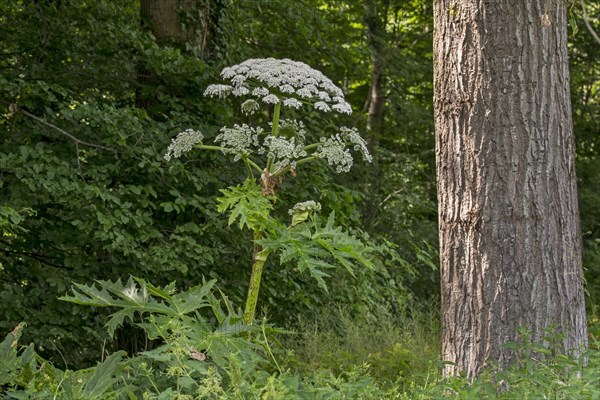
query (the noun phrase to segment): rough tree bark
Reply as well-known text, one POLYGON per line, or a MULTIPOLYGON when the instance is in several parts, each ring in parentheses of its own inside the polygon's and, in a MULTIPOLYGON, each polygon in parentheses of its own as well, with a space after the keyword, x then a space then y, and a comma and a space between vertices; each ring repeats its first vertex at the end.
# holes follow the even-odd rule
POLYGON ((565 2, 559 0, 436 0, 434 7, 434 80, 442 294, 442 357, 456 364, 444 370, 449 375, 463 371, 473 378, 491 359, 501 366, 511 362, 513 353, 501 345, 515 340, 519 326, 529 329, 535 341, 541 341, 548 328, 563 335, 563 351, 578 350, 586 345, 586 320, 582 282, 581 245, 575 173, 574 143, 570 105, 565 2))
MULTIPOLYGON (((212 18, 213 9, 211 0, 140 0, 140 12, 142 27, 150 31, 159 45, 191 50, 195 55, 205 60, 210 57, 210 42, 213 36, 214 28, 212 18)), ((135 105, 139 108, 148 109, 158 102, 151 89, 149 95, 141 87, 136 93, 135 105)), ((140 65, 137 80, 141 86, 157 86, 156 74, 145 65, 140 65)))
POLYGON ((193 47, 198 53, 202 54, 207 48, 211 34, 211 28, 210 24, 212 8, 210 0, 141 0, 140 5, 140 11, 142 19, 152 32, 159 44, 174 44, 178 47, 182 47, 186 44, 193 47), (184 14, 189 14, 188 20, 181 21, 184 14), (183 28, 182 22, 186 24, 186 29, 183 28))

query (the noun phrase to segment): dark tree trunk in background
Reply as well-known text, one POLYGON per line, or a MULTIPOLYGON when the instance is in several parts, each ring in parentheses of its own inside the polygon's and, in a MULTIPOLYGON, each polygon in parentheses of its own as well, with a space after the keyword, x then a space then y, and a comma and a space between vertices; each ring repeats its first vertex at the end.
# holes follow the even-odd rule
POLYGON ((180 0, 141 0, 140 7, 142 22, 152 32, 158 43, 181 42, 185 41, 187 33, 183 31, 179 13, 179 8, 180 0))
POLYGON ((523 327, 533 332, 533 340, 542 342, 547 329, 563 334, 563 351, 578 350, 586 346, 586 320, 582 282, 581 245, 575 171, 574 142, 570 107, 566 7, 563 1, 529 0, 510 1, 435 0, 434 62, 435 110, 442 289, 442 358, 457 364, 444 371, 450 375, 463 371, 475 377, 490 360, 506 366, 513 358, 513 352, 500 346, 515 339, 518 328, 523 327))
POLYGON ((365 192, 373 195, 365 197, 363 220, 367 227, 373 222, 377 213, 377 208, 375 204, 379 199, 375 194, 379 194, 381 185, 378 149, 383 127, 385 101, 386 101, 384 84, 385 80, 386 50, 390 50, 387 42, 386 31, 386 13, 377 0, 364 0, 363 6, 365 14, 364 19, 367 30, 367 40, 371 56, 371 83, 366 104, 367 118, 367 129, 366 140, 373 156, 373 162, 366 177, 365 192))
MULTIPOLYGON (((210 0, 140 0, 140 14, 143 28, 149 30, 155 38, 157 43, 162 46, 170 46, 184 50, 192 51, 196 56, 205 60, 210 57, 210 49, 209 44, 212 38, 214 29, 212 4, 210 0)), ((158 84, 155 72, 146 65, 141 65, 139 69, 138 78, 141 88, 136 93, 136 107, 147 109, 158 102, 151 90, 144 90, 144 87, 149 88, 158 84)))
POLYGON ((371 78, 371 84, 369 92, 367 122, 367 132, 370 145, 374 148, 378 146, 383 124, 383 114, 385 101, 384 76, 386 57, 385 51, 387 47, 384 15, 380 15, 382 12, 376 0, 365 0, 364 4, 365 14, 365 22, 367 30, 367 40, 371 54, 372 67, 371 78))

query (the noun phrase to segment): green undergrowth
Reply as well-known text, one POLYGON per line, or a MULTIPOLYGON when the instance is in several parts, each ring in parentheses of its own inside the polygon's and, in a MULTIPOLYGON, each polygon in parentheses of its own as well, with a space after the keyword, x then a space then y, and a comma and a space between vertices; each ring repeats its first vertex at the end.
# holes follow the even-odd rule
POLYGON ((325 309, 318 319, 298 321, 295 327, 295 334, 284 337, 285 347, 292 350, 294 356, 292 360, 301 372, 306 373, 323 368, 339 373, 348 370, 354 366, 367 365, 370 376, 385 385, 395 384, 404 387, 406 383, 421 383, 427 380, 426 373, 436 369, 439 364, 439 314, 437 310, 419 310, 416 306, 409 315, 394 316, 383 306, 366 315, 351 315, 342 307, 325 309))
POLYGON ((20 340, 26 325, 20 323, 0 344, 0 398, 12 399, 281 399, 600 399, 600 357, 599 344, 592 335, 590 349, 576 361, 563 355, 551 348, 532 343, 524 333, 519 342, 510 344, 518 356, 514 367, 503 370, 489 368, 474 382, 462 377, 443 379, 437 346, 439 342, 438 313, 418 309, 401 316, 393 315, 383 307, 365 315, 351 315, 342 308, 331 307, 314 320, 302 320, 286 330, 271 326, 266 320, 244 325, 242 312, 210 280, 181 292, 172 284, 159 288, 141 279, 132 278, 127 283, 100 281, 93 285, 75 285, 72 294, 61 299, 81 305, 108 308, 113 312, 106 324, 109 335, 122 324, 133 324, 143 330, 154 345, 136 354, 126 354, 123 350, 107 354, 100 352, 96 367, 78 370, 62 369, 39 356, 33 344, 23 345, 20 340))

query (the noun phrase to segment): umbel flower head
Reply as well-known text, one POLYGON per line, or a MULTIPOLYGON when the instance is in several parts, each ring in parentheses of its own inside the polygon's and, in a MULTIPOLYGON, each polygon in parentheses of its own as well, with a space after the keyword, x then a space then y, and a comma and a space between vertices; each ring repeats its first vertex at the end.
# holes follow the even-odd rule
POLYGON ((179 133, 176 138, 172 139, 171 143, 168 148, 167 152, 164 156, 165 160, 169 161, 172 157, 176 158, 180 157, 184 153, 189 151, 197 144, 201 144, 204 137, 202 133, 198 131, 192 129, 188 129, 184 131, 179 133))
POLYGON ((352 110, 350 106, 344 99, 342 90, 323 74, 304 63, 285 59, 265 58, 267 59, 249 59, 237 65, 224 68, 221 73, 221 77, 229 83, 225 84, 215 84, 208 86, 204 93, 205 96, 222 98, 232 95, 238 97, 246 96, 251 98, 252 102, 245 101, 242 105, 242 111, 247 114, 252 113, 258 109, 257 101, 267 104, 281 104, 285 107, 299 109, 304 104, 312 104, 315 109, 324 112, 336 111, 340 113, 351 114, 352 110))
MULTIPOLYGON (((266 59, 251 59, 237 65, 223 69, 221 76, 229 83, 209 85, 204 94, 208 96, 223 98, 230 95, 248 97, 241 105, 242 111, 246 116, 259 110, 262 104, 274 104, 273 117, 270 128, 254 127, 244 124, 221 128, 214 140, 217 146, 204 144, 202 133, 191 129, 181 132, 172 142, 164 159, 176 158, 195 147, 208 150, 218 150, 225 154, 234 156, 234 161, 243 160, 251 175, 253 170, 259 173, 265 188, 265 193, 270 193, 281 181, 286 173, 295 174, 298 166, 318 159, 324 160, 338 172, 348 172, 353 165, 353 156, 351 151, 362 154, 362 159, 371 163, 372 159, 365 142, 356 128, 341 127, 327 137, 323 137, 316 143, 305 143, 308 136, 307 130, 302 121, 280 118, 282 107, 300 108, 303 104, 312 104, 314 109, 326 112, 333 111, 350 114, 352 107, 344 100, 342 91, 320 72, 303 63, 286 59, 280 60, 270 58, 266 59), (258 165, 266 159, 265 167, 258 165)), ((308 210, 302 210, 302 216, 308 210)))

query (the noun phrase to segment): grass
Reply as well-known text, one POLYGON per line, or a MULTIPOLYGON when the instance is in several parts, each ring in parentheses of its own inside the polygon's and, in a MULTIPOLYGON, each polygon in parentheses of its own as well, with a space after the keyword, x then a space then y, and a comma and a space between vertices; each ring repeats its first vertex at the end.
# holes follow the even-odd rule
MULTIPOLYGON (((389 399, 410 400, 445 399, 600 399, 600 342, 594 337, 598 326, 592 325, 589 350, 577 361, 556 352, 558 340, 547 339, 548 348, 532 342, 527 332, 522 331, 518 342, 510 344, 518 356, 514 366, 506 369, 489 367, 474 381, 464 377, 442 378, 439 348, 439 313, 431 309, 408 307, 410 314, 394 315, 384 307, 353 315, 342 307, 331 307, 315 318, 298 320, 291 330, 293 334, 286 334, 265 324, 248 328, 240 335, 241 314, 230 307, 223 308, 210 290, 212 283, 208 282, 178 294, 169 294, 152 286, 148 303, 139 302, 137 297, 119 296, 132 283, 99 282, 119 297, 79 284, 79 292, 67 300, 95 304, 99 296, 114 307, 134 312, 142 319, 141 328, 162 338, 164 345, 136 356, 118 352, 106 356, 96 367, 76 371, 60 370, 35 354, 34 346, 18 345, 24 325, 20 325, 0 343, 0 397, 38 399, 182 399, 259 399, 263 400, 312 399, 389 399), (219 323, 215 325, 197 313, 197 308, 212 312, 219 323), (183 314, 172 308, 174 303, 186 305, 188 311, 183 314), (159 304, 157 296, 173 300, 159 304)), ((599 323, 592 315, 591 323, 599 323)))
POLYGON ((308 320, 300 320, 293 328, 294 334, 284 341, 284 346, 292 351, 295 356, 290 362, 303 374, 320 369, 327 369, 337 374, 349 370, 355 366, 367 366, 370 375, 384 385, 396 384, 402 386, 404 382, 421 382, 426 374, 439 365, 439 314, 435 311, 419 311, 410 316, 405 315, 398 317, 392 316, 384 307, 378 310, 368 318, 361 316, 351 316, 341 307, 326 310, 318 319, 308 320))
MULTIPOLYGON (((590 348, 582 359, 573 360, 552 349, 544 349, 529 340, 526 332, 521 332, 520 341, 511 344, 519 355, 513 367, 502 370, 491 367, 473 382, 464 377, 443 378, 441 374, 442 365, 439 352, 439 315, 436 311, 426 310, 413 311, 411 315, 392 316, 383 308, 374 313, 375 317, 351 316, 341 308, 332 308, 313 320, 300 320, 292 329, 296 332, 282 343, 289 350, 287 364, 304 376, 314 371, 326 370, 337 376, 363 367, 363 375, 374 378, 373 383, 381 398, 402 399, 600 399, 600 342, 590 335, 590 348)), ((595 332, 596 327, 591 325, 590 330, 595 332)))

